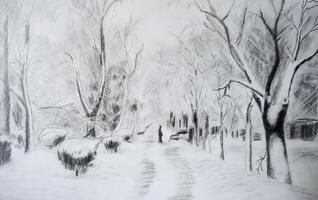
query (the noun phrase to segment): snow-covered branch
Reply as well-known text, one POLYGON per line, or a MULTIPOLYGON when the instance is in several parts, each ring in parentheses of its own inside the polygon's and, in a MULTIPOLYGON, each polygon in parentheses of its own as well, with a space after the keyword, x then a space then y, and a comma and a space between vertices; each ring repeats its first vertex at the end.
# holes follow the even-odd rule
MULTIPOLYGON (((77 66, 75 66, 76 70, 76 82, 77 90, 80 100, 82 106, 85 113, 85 115, 89 117, 90 115, 89 109, 87 103, 86 103, 82 88, 81 84, 80 73, 78 69, 77 70, 77 66)), ((74 63, 74 59, 72 55, 70 53, 66 52, 64 52, 70 60, 73 64, 74 63)))
POLYGON ((144 45, 142 44, 141 48, 139 49, 135 56, 134 63, 134 65, 132 71, 129 75, 129 77, 132 77, 134 74, 137 68, 140 55, 142 53, 144 45))
POLYGON ((250 84, 246 83, 242 82, 244 81, 234 80, 233 79, 228 82, 228 83, 221 87, 214 89, 214 90, 218 91, 223 90, 229 88, 232 83, 237 83, 245 87, 246 88, 250 89, 251 91, 264 98, 264 92, 259 90, 260 89, 257 89, 250 84))
POLYGON ((289 97, 291 92, 292 84, 294 80, 294 78, 297 72, 301 67, 302 66, 306 63, 310 61, 317 55, 318 55, 318 49, 315 50, 317 51, 314 51, 311 55, 296 63, 295 67, 294 68, 293 72, 289 86, 288 93, 288 97, 289 97))
POLYGON ((24 106, 25 106, 25 104, 24 99, 20 96, 22 95, 20 95, 15 91, 11 88, 10 89, 10 93, 14 95, 19 102, 24 106))

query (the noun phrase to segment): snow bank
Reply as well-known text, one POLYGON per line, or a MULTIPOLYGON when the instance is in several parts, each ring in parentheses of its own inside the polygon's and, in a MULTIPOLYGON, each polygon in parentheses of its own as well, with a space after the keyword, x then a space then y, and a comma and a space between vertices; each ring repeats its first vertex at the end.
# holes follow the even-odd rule
POLYGON ((0 135, 0 142, 6 142, 10 143, 11 141, 9 137, 10 136, 4 135, 0 135))
POLYGON ((190 162, 190 164, 194 169, 194 174, 197 184, 195 184, 194 193, 194 199, 198 199, 202 200, 207 199, 234 200, 245 200, 249 199, 268 200, 280 200, 284 199, 293 200, 297 200, 310 199, 314 200, 318 198, 316 195, 308 193, 304 190, 297 187, 286 184, 284 184, 272 179, 254 174, 249 172, 240 170, 227 163, 211 157, 210 153, 204 152, 198 148, 187 148, 191 145, 181 140, 178 144, 183 156, 190 162))

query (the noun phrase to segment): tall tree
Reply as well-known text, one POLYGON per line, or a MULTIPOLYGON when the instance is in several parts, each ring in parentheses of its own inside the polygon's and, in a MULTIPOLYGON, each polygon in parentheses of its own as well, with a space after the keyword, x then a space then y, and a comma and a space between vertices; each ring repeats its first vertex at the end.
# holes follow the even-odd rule
MULTIPOLYGON (((99 44, 94 44, 90 46, 82 47, 85 48, 89 47, 93 49, 99 60, 97 63, 100 73, 97 79, 101 82, 98 83, 99 89, 97 89, 97 94, 95 98, 91 102, 91 107, 87 102, 87 97, 84 93, 82 86, 81 76, 78 64, 79 65, 83 63, 79 61, 84 59, 84 64, 89 55, 84 55, 82 48, 79 56, 75 57, 69 52, 65 52, 76 69, 76 82, 77 92, 79 96, 80 102, 86 116, 89 120, 87 127, 87 133, 85 137, 96 137, 95 125, 107 88, 109 77, 107 77, 106 52, 106 40, 104 28, 105 24, 104 24, 107 16, 110 11, 120 0, 111 0, 113 1, 105 0, 95 0, 90 2, 82 1, 73 1, 75 7, 82 9, 84 8, 85 15, 88 18, 92 18, 97 27, 98 31, 95 30, 91 31, 96 33, 95 37, 99 44)), ((88 63, 92 65, 94 63, 88 63)), ((94 28, 94 25, 91 26, 94 28)), ((89 27, 85 27, 89 29, 89 27)))
POLYGON ((1 74, 1 85, 2 85, 1 89, 2 93, 0 96, 1 96, 0 105, 1 118, 3 117, 1 124, 1 134, 8 135, 10 134, 10 121, 11 113, 10 94, 9 73, 9 65, 8 61, 9 57, 8 36, 9 36, 8 31, 8 17, 7 15, 3 24, 3 63, 1 63, 2 67, 1 74))
POLYGON ((292 183, 287 153, 286 143, 284 135, 284 124, 290 100, 290 95, 295 77, 298 71, 315 57, 318 53, 317 47, 312 47, 311 53, 306 53, 302 47, 307 42, 313 37, 318 25, 317 20, 317 14, 314 12, 317 7, 317 1, 303 0, 299 5, 299 9, 293 10, 294 6, 289 8, 295 16, 291 18, 287 16, 285 1, 283 0, 279 1, 279 5, 271 4, 275 16, 271 23, 262 11, 257 14, 258 18, 254 21, 256 25, 262 25, 265 29, 265 33, 269 40, 269 44, 273 49, 269 52, 264 51, 264 48, 258 50, 268 56, 273 52, 272 59, 269 63, 269 74, 260 74, 266 77, 264 87, 260 88, 256 77, 253 76, 251 66, 244 58, 244 52, 240 49, 239 44, 233 42, 234 40, 231 30, 226 21, 229 17, 231 8, 223 18, 218 14, 210 1, 208 0, 208 10, 203 9, 198 3, 196 4, 199 9, 207 18, 209 23, 205 25, 212 29, 226 42, 229 51, 236 64, 243 74, 246 80, 230 80, 224 87, 220 87, 219 90, 227 88, 233 83, 237 83, 252 91, 256 103, 261 112, 262 116, 263 125, 265 129, 266 139, 267 165, 267 176, 274 178, 282 178, 287 183, 292 183), (294 47, 292 51, 289 47, 290 42, 294 47), (286 31, 296 29, 296 34, 292 31, 286 31), (284 162, 283 168, 279 163, 284 162), (283 56, 288 54, 288 59, 283 56), (298 23, 294 22, 298 19, 298 23))

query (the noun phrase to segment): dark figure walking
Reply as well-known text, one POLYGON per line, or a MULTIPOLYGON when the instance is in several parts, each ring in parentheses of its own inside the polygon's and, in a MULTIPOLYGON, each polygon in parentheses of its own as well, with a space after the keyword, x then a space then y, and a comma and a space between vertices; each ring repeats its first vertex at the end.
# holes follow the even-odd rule
POLYGON ((158 132, 158 142, 160 143, 164 142, 162 140, 163 133, 162 132, 162 127, 160 124, 158 132))

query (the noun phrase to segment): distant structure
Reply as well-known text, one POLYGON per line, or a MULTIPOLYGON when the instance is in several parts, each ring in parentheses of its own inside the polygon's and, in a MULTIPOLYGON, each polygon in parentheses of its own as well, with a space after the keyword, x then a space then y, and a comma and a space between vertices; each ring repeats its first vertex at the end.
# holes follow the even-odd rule
POLYGON ((318 130, 318 119, 306 118, 301 118, 303 119, 298 119, 290 121, 289 120, 286 124, 285 130, 286 129, 285 133, 287 138, 291 139, 295 139, 300 138, 304 140, 310 140, 308 141, 314 140, 315 136, 316 137, 318 130))

